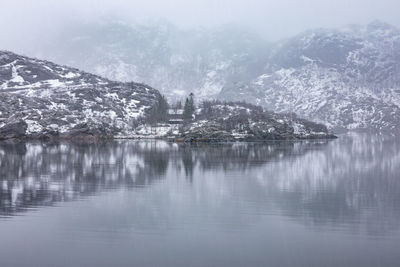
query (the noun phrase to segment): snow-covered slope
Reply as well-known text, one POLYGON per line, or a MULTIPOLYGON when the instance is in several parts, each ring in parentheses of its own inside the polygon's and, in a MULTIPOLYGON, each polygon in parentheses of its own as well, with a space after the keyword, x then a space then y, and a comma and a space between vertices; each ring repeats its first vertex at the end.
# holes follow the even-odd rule
POLYGON ((263 105, 277 112, 294 112, 303 117, 327 124, 332 129, 371 129, 395 131, 400 131, 400 30, 382 22, 375 22, 365 26, 353 26, 338 30, 316 30, 307 32, 284 42, 279 43, 270 57, 263 74, 238 84, 233 84, 224 88, 220 95, 221 98, 236 99, 243 99, 243 96, 255 103, 263 105))
POLYGON ((49 62, 26 57, 5 51, 0 51, 0 137, 5 138, 22 136, 65 135, 113 135, 118 132, 123 132, 130 129, 132 120, 144 114, 155 102, 159 95, 158 91, 142 84, 113 82, 106 79, 71 68, 62 66, 49 62))

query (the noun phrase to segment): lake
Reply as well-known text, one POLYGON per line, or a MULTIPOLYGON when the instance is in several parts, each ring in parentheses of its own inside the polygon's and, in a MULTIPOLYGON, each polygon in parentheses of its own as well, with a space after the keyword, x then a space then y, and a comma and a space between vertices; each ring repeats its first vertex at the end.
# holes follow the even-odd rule
POLYGON ((335 140, 289 142, 207 144, 191 145, 175 144, 162 141, 136 141, 126 140, 97 143, 42 142, 0 143, 0 266, 36 266, 40 267, 87 266, 287 266, 400 266, 400 138, 378 135, 349 133, 335 140))

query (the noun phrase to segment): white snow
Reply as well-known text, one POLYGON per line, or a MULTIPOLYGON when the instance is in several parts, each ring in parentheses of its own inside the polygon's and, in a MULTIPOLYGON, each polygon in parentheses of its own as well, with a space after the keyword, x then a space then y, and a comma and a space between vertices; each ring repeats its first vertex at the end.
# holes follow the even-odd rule
POLYGON ((12 66, 12 79, 9 81, 15 83, 20 83, 20 84, 25 82, 25 81, 22 76, 19 75, 18 72, 17 68, 13 65, 12 66))
POLYGON ((28 134, 37 133, 41 132, 43 129, 43 128, 37 121, 29 120, 25 120, 25 121, 27 124, 28 125, 26 133, 28 134))
POLYGON ((64 75, 60 75, 60 76, 65 78, 70 79, 78 77, 82 76, 81 75, 80 73, 68 72, 68 73, 64 75))
POLYGON ((61 87, 65 86, 65 84, 59 80, 58 79, 54 79, 52 80, 47 80, 46 82, 52 87, 61 87))

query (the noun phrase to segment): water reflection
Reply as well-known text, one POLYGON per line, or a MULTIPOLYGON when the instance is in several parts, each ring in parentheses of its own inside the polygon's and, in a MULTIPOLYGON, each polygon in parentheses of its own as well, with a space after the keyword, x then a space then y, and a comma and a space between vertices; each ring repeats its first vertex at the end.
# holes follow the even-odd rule
POLYGON ((112 142, 98 144, 78 143, 22 143, 10 144, 4 143, 0 145, 0 182, 2 186, 0 192, 0 215, 11 215, 16 212, 23 211, 30 207, 51 205, 55 202, 72 200, 86 195, 90 195, 105 190, 123 187, 145 186, 150 184, 155 180, 164 178, 169 160, 168 151, 165 146, 155 143, 147 143, 127 142, 121 143, 112 142))
MULTIPOLYGON (((353 234, 362 233, 378 236, 398 231, 400 216, 400 140, 391 137, 351 134, 334 141, 276 142, 270 143, 242 143, 214 145, 180 145, 158 141, 117 141, 93 144, 83 143, 1 143, 0 148, 0 216, 14 216, 32 209, 99 194, 106 191, 154 189, 150 194, 136 194, 130 197, 136 200, 118 208, 126 221, 125 225, 134 225, 138 228, 159 228, 166 225, 174 227, 179 223, 190 223, 209 220, 230 227, 247 227, 261 220, 264 214, 283 216, 298 223, 311 226, 315 229, 339 229, 353 234)), ((104 219, 92 214, 98 224, 104 219)))

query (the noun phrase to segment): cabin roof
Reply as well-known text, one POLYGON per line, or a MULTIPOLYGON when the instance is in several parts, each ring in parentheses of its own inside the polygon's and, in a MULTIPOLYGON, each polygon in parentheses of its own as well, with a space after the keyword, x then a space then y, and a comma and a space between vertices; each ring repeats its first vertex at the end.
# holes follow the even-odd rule
POLYGON ((184 111, 183 109, 169 109, 168 112, 169 115, 183 115, 184 111))

